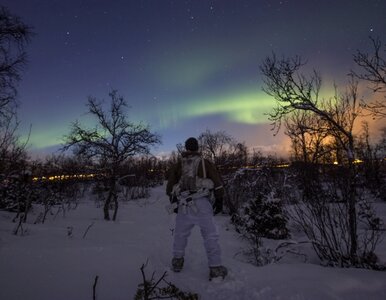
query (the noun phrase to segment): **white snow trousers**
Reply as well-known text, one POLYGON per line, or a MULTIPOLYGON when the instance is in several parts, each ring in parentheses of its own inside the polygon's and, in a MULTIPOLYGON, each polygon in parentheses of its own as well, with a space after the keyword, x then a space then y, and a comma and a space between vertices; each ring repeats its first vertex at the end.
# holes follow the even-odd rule
POLYGON ((208 198, 204 197, 194 200, 197 209, 196 212, 191 208, 187 208, 185 214, 180 208, 176 217, 176 222, 174 232, 173 255, 175 257, 184 257, 188 239, 194 226, 199 225, 207 255, 209 267, 218 266, 222 265, 221 258, 221 250, 218 242, 219 236, 217 229, 214 223, 213 212, 212 206, 208 198))

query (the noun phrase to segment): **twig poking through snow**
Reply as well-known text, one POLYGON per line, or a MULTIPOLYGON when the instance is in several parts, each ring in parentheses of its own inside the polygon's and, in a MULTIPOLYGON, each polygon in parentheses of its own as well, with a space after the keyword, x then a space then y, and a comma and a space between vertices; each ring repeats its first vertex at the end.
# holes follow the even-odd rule
POLYGON ((96 300, 96 288, 99 276, 97 275, 96 275, 94 280, 93 289, 93 300, 96 300))
POLYGON ((89 230, 94 224, 94 222, 92 222, 87 228, 83 236, 83 240, 85 238, 89 230))

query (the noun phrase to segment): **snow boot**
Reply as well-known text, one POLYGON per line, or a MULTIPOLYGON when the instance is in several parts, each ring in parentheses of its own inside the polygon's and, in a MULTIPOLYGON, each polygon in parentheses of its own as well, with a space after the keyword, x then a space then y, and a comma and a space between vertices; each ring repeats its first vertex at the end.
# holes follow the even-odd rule
POLYGON ((228 272, 227 268, 223 266, 217 266, 215 267, 210 267, 209 278, 210 282, 213 279, 222 277, 220 278, 224 279, 227 276, 228 272))
POLYGON ((183 257, 179 258, 175 257, 172 260, 172 270, 175 272, 180 272, 182 270, 184 263, 184 259, 183 257))

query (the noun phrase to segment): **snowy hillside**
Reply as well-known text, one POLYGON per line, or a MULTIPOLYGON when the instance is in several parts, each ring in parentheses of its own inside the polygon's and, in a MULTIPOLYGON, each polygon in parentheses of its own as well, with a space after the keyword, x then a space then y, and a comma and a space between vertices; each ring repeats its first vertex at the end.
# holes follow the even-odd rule
MULTIPOLYGON (((307 254, 307 263, 302 255, 288 255, 278 263, 259 267, 249 264, 240 253, 246 246, 230 223, 229 217, 224 215, 215 217, 219 229, 224 263, 230 270, 229 278, 222 282, 209 282, 205 254, 199 231, 196 227, 189 241, 183 272, 174 274, 170 269, 173 216, 169 216, 164 208, 168 201, 164 193, 164 187, 157 187, 152 192, 151 198, 122 203, 118 213, 118 222, 107 222, 103 220, 102 209, 97 207, 93 200, 83 200, 76 209, 50 216, 44 224, 32 224, 39 212, 37 207, 29 217, 29 223, 24 228, 28 232, 23 236, 11 235, 16 223, 11 223, 13 215, 6 212, 0 212, 0 300, 78 300, 93 299, 93 286, 96 275, 98 279, 96 287, 96 300, 114 300, 133 299, 138 286, 142 281, 140 266, 148 260, 145 270, 149 278, 154 271, 157 278, 165 271, 169 272, 166 279, 182 290, 198 293, 201 299, 315 299, 386 299, 386 272, 373 271, 361 269, 344 269, 321 267, 308 245, 303 245, 301 251, 307 254)), ((382 260, 386 261, 386 241, 383 241, 377 252, 382 260)), ((386 204, 378 208, 386 216, 386 204)), ((279 242, 267 241, 267 246, 273 246, 279 242)))

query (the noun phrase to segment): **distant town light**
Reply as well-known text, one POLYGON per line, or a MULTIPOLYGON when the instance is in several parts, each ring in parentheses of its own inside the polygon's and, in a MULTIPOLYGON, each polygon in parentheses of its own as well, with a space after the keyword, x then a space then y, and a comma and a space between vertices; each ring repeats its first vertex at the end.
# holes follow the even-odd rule
POLYGON ((97 175, 95 174, 76 174, 72 175, 56 175, 45 177, 47 176, 39 176, 41 177, 36 176, 31 179, 34 181, 43 181, 47 180, 52 181, 61 180, 65 180, 77 178, 83 179, 86 178, 93 178, 97 175))

